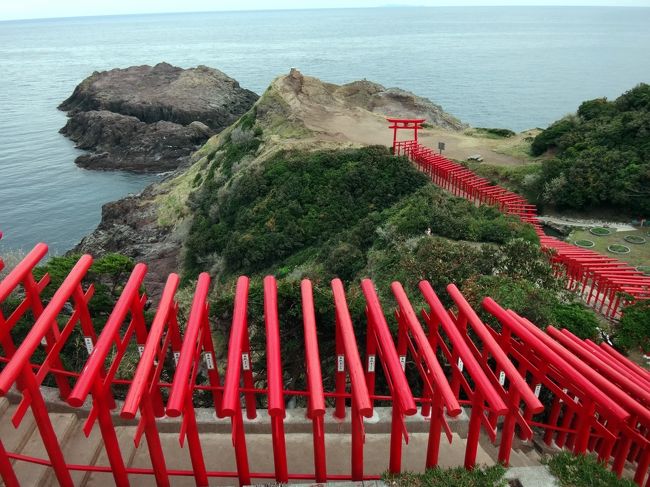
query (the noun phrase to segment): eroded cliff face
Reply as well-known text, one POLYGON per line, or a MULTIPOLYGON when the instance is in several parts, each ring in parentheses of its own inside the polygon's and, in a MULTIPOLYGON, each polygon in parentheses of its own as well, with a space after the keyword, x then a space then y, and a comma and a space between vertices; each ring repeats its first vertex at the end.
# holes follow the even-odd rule
MULTIPOLYGON (((202 191, 209 172, 211 181, 219 181, 217 201, 225 201, 237 190, 240 171, 265 161, 280 151, 296 149, 309 150, 391 144, 392 134, 387 128, 385 116, 426 118, 432 124, 434 115, 447 129, 458 130, 466 127, 433 103, 406 92, 393 96, 394 90, 387 90, 379 85, 365 81, 340 86, 324 82, 292 70, 289 74, 276 79, 251 109, 232 125, 207 141, 205 145, 192 155, 189 167, 180 169, 163 181, 150 186, 142 194, 104 205, 102 221, 96 230, 82 241, 75 250, 100 255, 109 252, 119 252, 148 264, 150 271, 146 281, 149 294, 156 296, 164 285, 163 279, 170 272, 179 272, 183 267, 183 249, 195 212, 195 195, 202 191)), ((218 256, 213 256, 204 265, 208 272, 218 256)))
POLYGON ((162 63, 155 66, 140 66, 94 73, 75 88, 73 94, 58 107, 68 112, 69 121, 60 131, 76 142, 78 147, 90 152, 77 158, 76 163, 85 168, 107 170, 117 169, 139 172, 166 172, 188 163, 190 154, 200 147, 208 138, 232 124, 256 102, 258 95, 240 87, 237 81, 217 70, 203 66, 191 69, 183 69, 162 63))

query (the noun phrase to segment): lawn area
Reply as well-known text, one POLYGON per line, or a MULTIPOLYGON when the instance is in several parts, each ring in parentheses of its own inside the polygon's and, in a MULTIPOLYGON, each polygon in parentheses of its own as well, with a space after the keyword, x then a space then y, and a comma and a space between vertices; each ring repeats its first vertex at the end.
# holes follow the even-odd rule
POLYGON ((578 242, 581 240, 587 240, 592 241, 595 245, 590 249, 611 257, 615 257, 634 266, 650 266, 650 228, 647 227, 642 230, 626 231, 616 232, 613 228, 610 235, 595 235, 587 229, 582 229, 573 231, 569 238, 572 243, 578 242), (624 245, 630 249, 630 253, 622 254, 609 252, 607 248, 612 245, 624 245), (624 239, 631 236, 646 238, 646 243, 642 244, 630 243, 624 239))

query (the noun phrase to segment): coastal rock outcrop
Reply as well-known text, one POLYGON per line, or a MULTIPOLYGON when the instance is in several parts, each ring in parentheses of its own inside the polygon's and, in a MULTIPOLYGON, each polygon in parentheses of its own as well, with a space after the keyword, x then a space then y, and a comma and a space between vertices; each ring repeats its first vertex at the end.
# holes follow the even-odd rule
POLYGON ((237 81, 217 70, 203 66, 190 69, 184 69, 161 63, 154 66, 139 66, 94 73, 75 88, 73 94, 58 107, 67 112, 70 118, 60 132, 75 142, 79 148, 90 152, 77 158, 76 163, 83 167, 94 169, 117 169, 141 172, 162 172, 172 170, 186 163, 190 154, 204 143, 207 139, 230 125, 251 108, 259 96, 251 91, 241 88, 237 81))
POLYGON ((442 107, 423 97, 418 96, 411 92, 398 88, 386 88, 382 85, 365 80, 345 84, 336 89, 336 94, 340 97, 369 111, 391 117, 408 118, 424 118, 428 124, 440 127, 447 130, 460 131, 465 129, 469 126, 463 123, 452 115, 444 111, 442 107))

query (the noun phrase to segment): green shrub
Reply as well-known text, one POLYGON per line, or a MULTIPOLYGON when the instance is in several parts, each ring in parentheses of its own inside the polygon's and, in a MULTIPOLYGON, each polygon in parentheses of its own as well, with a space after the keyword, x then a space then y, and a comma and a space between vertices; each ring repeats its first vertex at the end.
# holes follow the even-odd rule
POLYGON ((559 328, 565 328, 574 334, 583 339, 587 338, 594 339, 598 338, 599 334, 599 324, 597 319, 592 310, 585 307, 582 303, 577 303, 560 304, 556 305, 553 310, 553 317, 552 324, 559 328))
POLYGON ((533 242, 539 242, 532 226, 523 223, 515 217, 504 215, 495 208, 490 206, 477 207, 465 199, 452 197, 433 185, 426 185, 404 199, 386 212, 388 224, 394 227, 396 231, 405 236, 421 235, 429 231, 433 234, 457 240, 484 242, 504 243, 514 238, 520 237, 533 242))
POLYGON ((643 300, 624 308, 620 322, 615 332, 614 342, 617 346, 628 350, 639 349, 646 353, 650 352, 650 300, 643 300))
POLYGON ((486 134, 487 135, 491 135, 498 138, 509 138, 514 136, 517 134, 513 131, 508 129, 498 128, 487 128, 477 127, 475 130, 480 133, 486 134))
POLYGON ((357 247, 347 242, 341 242, 330 250, 324 263, 326 268, 332 275, 340 278, 345 281, 350 280, 366 265, 364 253, 357 247))
MULTIPOLYGON (((115 253, 109 253, 94 261, 88 272, 84 281, 85 285, 92 283, 95 287, 95 292, 89 304, 91 316, 106 316, 112 309, 115 302, 119 297, 124 284, 135 264, 131 258, 115 253)), ((47 272, 50 276, 51 281, 42 294, 44 299, 49 300, 61 285, 81 256, 77 254, 71 254, 64 256, 56 256, 51 258, 43 265, 35 268, 34 275, 38 280, 47 272)))
MULTIPOLYGON (((128 276, 134 266, 134 262, 129 258, 123 255, 110 253, 94 261, 83 282, 84 288, 90 284, 94 284, 95 290, 94 294, 88 305, 94 328, 97 334, 100 333, 122 290, 128 276)), ((60 286, 79 259, 80 255, 74 254, 64 256, 52 257, 43 265, 34 269, 34 277, 39 280, 48 272, 51 280, 41 295, 45 302, 49 301, 60 286)), ((69 370, 80 371, 87 358, 87 354, 80 328, 77 324, 60 352, 60 356, 65 367, 69 370)), ((11 332, 14 342, 20 343, 29 332, 34 324, 34 317, 28 312, 16 325, 11 332)), ((3 312, 7 313, 13 310, 19 303, 19 299, 13 297, 2 305, 3 312)), ((63 310, 59 319, 59 325, 63 327, 69 318, 63 310)), ((35 353, 33 360, 38 361, 44 358, 44 351, 40 348, 35 353)), ((49 378, 45 385, 54 385, 49 378)))
MULTIPOLYGON (((514 278, 501 273, 493 276, 479 275, 468 279, 463 283, 461 290, 466 298, 485 320, 492 325, 499 328, 498 322, 482 309, 480 304, 485 297, 491 297, 504 308, 511 309, 534 324, 542 329, 549 325, 553 325, 557 328, 565 328, 581 338, 599 339, 599 323, 594 311, 580 303, 573 301, 573 296, 568 293, 559 291, 559 285, 550 283, 540 287, 531 273, 527 278, 518 277, 514 278)), ((542 273, 540 277, 545 278, 542 273)))
POLYGON ((561 144, 561 138, 575 128, 576 122, 571 118, 564 118, 554 123, 535 137, 531 146, 531 151, 532 155, 537 156, 541 155, 551 148, 558 148, 561 144))
POLYGON ((607 469, 594 455, 581 455, 575 456, 569 452, 564 451, 554 455, 547 459, 547 463, 550 471, 558 480, 562 487, 634 487, 636 484, 630 480, 617 478, 616 474, 607 469))
POLYGON ((227 269, 232 272, 253 272, 275 265, 295 253, 311 246, 319 246, 365 221, 372 213, 389 208, 403 197, 427 183, 426 178, 410 165, 406 159, 393 157, 384 147, 371 147, 363 149, 281 154, 264 163, 264 167, 242 171, 231 185, 228 197, 223 201, 219 201, 218 188, 212 185, 202 187, 194 201, 198 209, 187 241, 185 266, 189 274, 195 274, 202 270, 201 260, 215 252, 224 255, 227 269))

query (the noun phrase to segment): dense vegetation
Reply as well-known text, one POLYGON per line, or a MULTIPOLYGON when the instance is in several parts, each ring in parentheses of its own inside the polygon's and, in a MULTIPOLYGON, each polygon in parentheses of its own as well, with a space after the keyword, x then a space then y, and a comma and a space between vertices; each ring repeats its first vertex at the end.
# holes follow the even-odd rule
POLYGON ((625 308, 624 313, 616 330, 614 341, 617 346, 626 350, 639 349, 645 353, 650 353, 650 300, 644 300, 636 303, 625 308))
MULTIPOLYGON (((553 277, 531 227, 488 207, 476 207, 463 199, 452 197, 428 182, 406 159, 392 157, 385 148, 372 147, 364 149, 282 153, 256 165, 252 164, 224 177, 222 167, 227 148, 213 158, 205 179, 192 196, 195 218, 185 250, 185 277, 187 282, 207 268, 217 277, 212 309, 219 324, 228 327, 237 275, 251 275, 249 322, 256 359, 263 361, 264 335, 255 331, 264 329, 262 275, 273 274, 278 278, 284 367, 289 386, 301 387, 304 371, 301 336, 302 322, 299 285, 302 277, 313 280, 322 356, 332 356, 334 332, 333 308, 329 282, 334 276, 344 279, 353 322, 361 329, 365 324, 364 303, 358 281, 365 277, 373 278, 387 313, 393 305, 389 282, 400 280, 411 298, 419 305, 417 283, 426 278, 447 305, 451 305, 444 287, 454 281, 478 304, 486 294, 510 299, 505 304, 541 324, 556 323, 562 317, 553 310, 565 308, 579 317, 580 327, 573 330, 581 336, 595 337, 598 326, 591 312, 574 302, 553 277)), ((327 368, 334 364, 325 364, 325 376, 331 377, 327 368)))
POLYGON ((602 464, 598 460, 595 455, 580 455, 574 456, 571 452, 563 451, 548 458, 548 465, 550 472, 558 479, 560 487, 634 487, 636 484, 630 480, 617 478, 616 474, 609 470, 602 464))
MULTIPOLYGON (((190 274, 205 269, 206 258, 215 253, 222 257, 226 272, 248 273, 273 268, 298 252, 311 256, 317 256, 333 270, 342 270, 339 260, 362 253, 376 241, 375 229, 383 225, 405 237, 422 234, 428 229, 435 234, 458 240, 483 241, 503 243, 516 235, 535 240, 533 229, 488 207, 477 208, 463 199, 450 198, 427 182, 426 178, 410 166, 406 160, 392 157, 385 148, 373 147, 367 149, 281 154, 266 162, 262 168, 251 168, 231 182, 231 188, 224 193, 221 182, 212 170, 195 198, 195 219, 186 248, 186 268, 190 274)), ((218 158, 213 164, 222 164, 218 158)))
POLYGON ((532 153, 537 156, 549 151, 555 156, 544 163, 537 184, 538 193, 541 201, 560 208, 589 209, 596 207, 607 207, 629 212, 634 216, 647 216, 650 212, 650 84, 641 84, 611 102, 603 98, 587 101, 581 104, 576 114, 561 119, 539 134, 532 143, 532 153))

